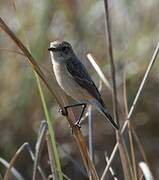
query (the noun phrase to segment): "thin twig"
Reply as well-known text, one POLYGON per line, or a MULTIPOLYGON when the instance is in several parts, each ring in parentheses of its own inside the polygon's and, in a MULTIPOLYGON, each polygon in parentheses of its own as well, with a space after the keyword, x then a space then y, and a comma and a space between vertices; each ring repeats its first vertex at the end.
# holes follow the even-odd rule
MULTIPOLYGON (((114 180, 118 180, 118 178, 114 171, 112 167, 110 165, 109 170, 114 180)), ((109 160, 107 153, 106 151, 105 153, 105 157, 107 164, 109 160)))
POLYGON ((114 118, 119 128, 119 119, 118 110, 117 95, 116 80, 116 73, 114 60, 113 51, 112 41, 111 34, 111 28, 109 18, 108 2, 108 0, 104 0, 105 9, 106 21, 107 32, 108 42, 108 47, 110 59, 111 69, 112 82, 113 86, 113 95, 112 93, 113 100, 114 118))
POLYGON ((128 152, 124 138, 119 134, 118 136, 117 134, 117 141, 119 144, 119 150, 122 166, 124 175, 124 179, 127 180, 132 180, 133 178, 133 176, 132 167, 130 163, 130 159, 128 153, 128 152))
POLYGON ((151 70, 151 68, 152 68, 158 54, 159 50, 159 41, 158 43, 155 50, 151 60, 150 61, 150 62, 147 69, 143 79, 140 85, 134 100, 132 105, 129 111, 129 113, 127 118, 128 120, 131 116, 134 110, 136 104, 142 91, 148 76, 151 70))
MULTIPOLYGON (((104 0, 105 9, 106 25, 107 29, 108 45, 110 61, 111 68, 111 72, 113 88, 112 99, 113 97, 113 102, 114 118, 118 126, 119 129, 120 127, 119 121, 118 104, 117 94, 116 77, 116 73, 114 60, 113 53, 113 48, 111 36, 111 27, 109 17, 109 13, 108 0, 104 0)), ((116 134, 116 139, 119 144, 119 151, 122 165, 125 179, 128 180, 130 180, 132 176, 131 169, 131 167, 129 165, 129 159, 128 159, 126 146, 124 146, 124 141, 119 131, 117 129, 116 134)))
POLYGON ((93 133, 92 135, 93 125, 92 108, 90 105, 88 108, 88 127, 89 137, 88 135, 89 139, 88 138, 89 146, 89 151, 90 157, 92 161, 93 162, 94 162, 94 158, 93 145, 92 139, 93 133))
MULTIPOLYGON (((133 171, 133 175, 135 180, 139 179, 137 177, 137 172, 136 161, 135 156, 134 145, 132 135, 131 123, 129 120, 128 125, 128 133, 130 145, 131 156, 133 171)), ((125 117, 129 116, 128 115, 128 106, 127 101, 128 103, 127 99, 127 95, 126 76, 125 66, 124 65, 124 69, 123 84, 123 95, 124 103, 125 113, 125 117)))
POLYGON ((12 53, 14 53, 24 56, 26 55, 16 50, 9 49, 5 48, 0 48, 1 51, 6 51, 12 53))
MULTIPOLYGON (((107 87, 109 91, 112 95, 113 92, 111 91, 113 91, 111 86, 108 80, 97 63, 95 59, 92 54, 88 53, 87 56, 88 59, 95 70, 106 87, 106 89, 107 87)), ((125 115, 122 109, 122 107, 119 99, 117 96, 119 111, 124 118, 124 114, 125 115)))
POLYGON ((111 92, 112 94, 112 88, 109 82, 102 71, 101 70, 97 63, 96 62, 93 56, 91 56, 93 55, 89 53, 88 52, 87 57, 94 68, 102 81, 103 81, 106 86, 111 92))
POLYGON ((133 141, 132 134, 131 122, 129 120, 128 125, 128 133, 130 145, 131 156, 132 162, 133 172, 134 176, 134 180, 135 180, 139 179, 137 177, 137 170, 136 163, 135 154, 134 145, 133 141))
MULTIPOLYGON (((156 46, 155 50, 151 59, 149 63, 144 76, 139 87, 136 95, 133 102, 129 112, 128 115, 127 119, 124 124, 122 128, 121 132, 122 134, 125 130, 129 120, 130 120, 130 116, 131 117, 134 110, 135 106, 136 105, 138 101, 145 84, 148 77, 155 61, 159 52, 159 41, 156 46)), ((104 178, 108 170, 110 165, 113 160, 118 149, 119 144, 117 141, 116 145, 115 145, 110 157, 109 161, 102 175, 101 180, 104 180, 104 178)))
POLYGON ((149 165, 148 158, 147 160, 146 154, 144 150, 143 146, 136 132, 132 126, 132 130, 133 136, 136 142, 140 152, 144 161, 144 163, 145 161, 147 165, 149 165))
MULTIPOLYGON (((33 162, 34 162, 35 158, 34 154, 31 148, 30 144, 29 143, 26 147, 27 152, 29 152, 29 154, 33 162)), ((45 180, 48 178, 46 176, 40 165, 38 165, 38 170, 41 175, 42 179, 45 180)))

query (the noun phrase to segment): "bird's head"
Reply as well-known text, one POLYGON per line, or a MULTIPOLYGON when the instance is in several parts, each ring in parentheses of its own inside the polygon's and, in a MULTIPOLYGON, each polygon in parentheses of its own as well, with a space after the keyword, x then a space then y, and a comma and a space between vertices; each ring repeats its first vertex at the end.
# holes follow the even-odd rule
POLYGON ((71 44, 67 43, 69 42, 63 41, 54 41, 50 43, 50 47, 48 49, 53 57, 54 61, 59 62, 59 63, 67 60, 74 55, 71 44))

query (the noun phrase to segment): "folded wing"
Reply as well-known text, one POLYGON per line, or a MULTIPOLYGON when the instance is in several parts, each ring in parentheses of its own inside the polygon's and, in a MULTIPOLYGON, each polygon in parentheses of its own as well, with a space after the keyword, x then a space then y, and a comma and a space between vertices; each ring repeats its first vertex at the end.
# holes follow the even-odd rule
POLYGON ((69 72, 76 82, 77 83, 83 88, 96 99, 100 102, 103 107, 104 105, 104 103, 98 90, 96 86, 90 76, 83 64, 78 60, 74 61, 73 59, 69 59, 66 64, 66 66, 69 72))

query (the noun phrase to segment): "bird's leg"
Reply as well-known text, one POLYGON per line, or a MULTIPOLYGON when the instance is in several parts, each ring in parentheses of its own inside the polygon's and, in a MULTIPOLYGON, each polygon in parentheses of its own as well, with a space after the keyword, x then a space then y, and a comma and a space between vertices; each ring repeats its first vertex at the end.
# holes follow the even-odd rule
POLYGON ((74 104, 63 107, 63 109, 58 110, 63 114, 61 115, 67 116, 68 114, 68 113, 67 109, 73 107, 82 106, 86 104, 84 103, 77 103, 79 104, 74 104))
POLYGON ((86 108, 87 104, 84 104, 83 102, 82 109, 81 113, 78 119, 75 124, 79 126, 80 126, 80 122, 84 112, 86 108))

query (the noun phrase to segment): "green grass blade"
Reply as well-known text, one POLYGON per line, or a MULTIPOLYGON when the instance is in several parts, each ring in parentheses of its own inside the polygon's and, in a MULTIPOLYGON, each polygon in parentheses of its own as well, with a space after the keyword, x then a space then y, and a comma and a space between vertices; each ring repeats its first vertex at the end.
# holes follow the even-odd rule
POLYGON ((61 173, 59 172, 62 172, 61 167, 60 159, 59 158, 58 149, 56 144, 55 135, 52 125, 51 118, 50 118, 46 103, 42 89, 39 78, 36 72, 35 75, 37 83, 38 88, 42 102, 43 107, 46 119, 48 126, 49 132, 51 139, 52 146, 54 154, 56 166, 57 168, 57 172, 60 180, 63 180, 63 177, 61 173))

